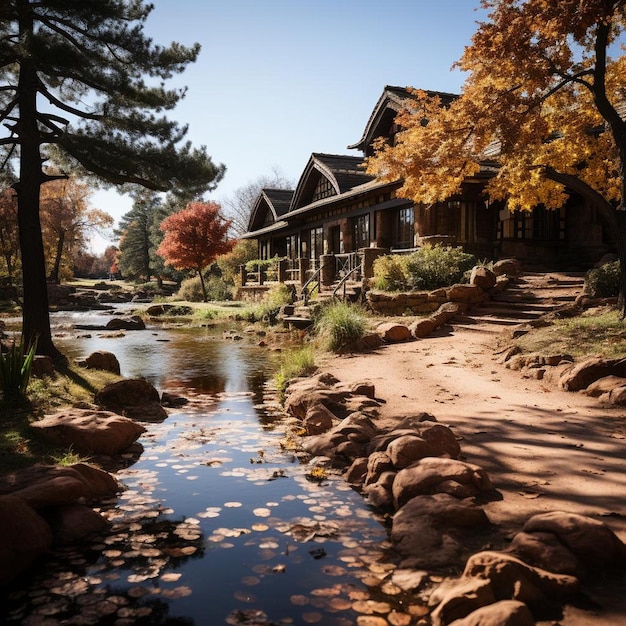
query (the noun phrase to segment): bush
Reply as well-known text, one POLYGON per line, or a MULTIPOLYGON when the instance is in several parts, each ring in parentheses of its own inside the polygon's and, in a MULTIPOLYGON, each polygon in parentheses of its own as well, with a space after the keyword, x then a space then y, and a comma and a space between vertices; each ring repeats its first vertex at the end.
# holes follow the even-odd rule
POLYGON ((407 283, 405 261, 406 257, 399 255, 385 255, 374 260, 374 284, 375 288, 385 291, 401 291, 406 288, 407 283))
POLYGON ((216 263, 220 270, 224 279, 229 283, 236 285, 240 285, 240 265, 246 265, 248 261, 255 259, 258 255, 258 246, 256 240, 248 240, 242 239, 237 242, 231 252, 217 258, 216 263))
POLYGON ((282 283, 278 283, 271 286, 258 306, 252 307, 246 312, 246 320, 250 322, 260 321, 262 320, 271 324, 274 323, 280 307, 293 301, 293 292, 288 286, 282 283))
POLYGON ((366 313, 360 306, 343 302, 337 302, 323 307, 315 323, 316 332, 328 350, 336 352, 360 339, 364 336, 367 326, 366 313))
POLYGON ((588 271, 585 277, 585 293, 593 297, 615 297, 619 295, 620 265, 620 261, 614 261, 588 271))
POLYGON ((5 400, 15 399, 25 394, 30 378, 30 373, 36 350, 36 342, 33 342, 27 352, 23 335, 20 340, 19 344, 13 343, 7 351, 0 354, 0 389, 5 400))
MULTIPOLYGON (((232 300, 233 296, 233 286, 221 277, 211 275, 205 278, 205 285, 207 293, 207 301, 223 301, 232 300)), ((175 298, 191 302, 202 302, 204 299, 199 275, 183 280, 175 298)))
POLYGON ((467 282, 470 270, 476 263, 476 259, 473 255, 463 252, 461 247, 444 246, 438 244, 434 246, 426 245, 415 252, 408 255, 392 255, 378 259, 374 262, 374 283, 377 288, 392 291, 425 290, 432 290, 453 285, 460 282, 467 282))
POLYGON ((423 290, 432 290, 453 285, 460 282, 467 282, 466 273, 470 271, 477 261, 473 255, 465 253, 460 247, 438 246, 425 246, 408 256, 406 263, 406 269, 408 284, 412 289, 423 290))

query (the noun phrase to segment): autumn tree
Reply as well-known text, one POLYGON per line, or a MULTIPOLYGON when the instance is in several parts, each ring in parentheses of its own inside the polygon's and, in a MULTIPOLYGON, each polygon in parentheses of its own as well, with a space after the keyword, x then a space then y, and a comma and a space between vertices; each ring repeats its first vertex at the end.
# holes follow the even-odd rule
POLYGON ((203 274, 203 270, 220 255, 225 254, 232 249, 234 242, 228 239, 228 233, 231 222, 223 218, 220 207, 217 203, 191 202, 186 208, 169 216, 162 222, 161 227, 165 235, 157 251, 167 263, 180 270, 186 269, 195 270, 200 278, 204 301, 207 302, 207 293, 203 274))
POLYGON ((45 173, 43 164, 49 155, 45 147, 55 147, 55 158, 68 168, 82 169, 111 184, 135 183, 154 190, 181 188, 208 189, 222 177, 224 167, 213 164, 204 147, 194 148, 185 139, 187 128, 168 119, 164 113, 174 108, 184 95, 185 89, 166 89, 165 82, 198 58, 199 45, 187 47, 175 42, 165 47, 155 45, 142 31, 153 6, 139 0, 4 0, 0 5, 0 121, 6 134, 0 137, 0 161, 8 167, 16 160, 14 187, 18 195, 18 217, 24 288, 23 333, 29 339, 38 336, 38 352, 62 359, 52 340, 48 310, 45 263, 39 211, 41 185, 58 176, 45 173))
POLYGON ((377 153, 368 161, 368 172, 386 180, 403 179, 399 194, 427 204, 443 201, 459 191, 463 180, 476 174, 487 156, 497 162, 497 174, 488 182, 486 192, 492 199, 505 200, 510 210, 529 210, 541 204, 554 209, 563 205, 569 191, 577 193, 603 216, 609 231, 613 233, 622 268, 619 306, 624 316, 626 308, 626 121, 622 115, 626 101, 626 59, 622 56, 611 57, 611 53, 619 53, 619 40, 623 36, 626 14, 626 0, 483 0, 482 6, 488 13, 457 65, 469 74, 460 97, 446 107, 420 90, 396 120, 404 130, 396 136, 395 146, 379 144, 377 153))
POLYGON ((49 281, 59 283, 61 263, 64 255, 69 257, 67 265, 70 272, 72 257, 85 247, 89 233, 102 232, 113 225, 113 218, 105 212, 98 209, 90 208, 89 201, 91 190, 89 186, 71 176, 50 182, 42 188, 40 203, 41 222, 45 256, 49 267, 49 281))
POLYGON ((9 286, 14 285, 16 270, 19 260, 19 239, 17 223, 17 197, 13 189, 8 188, 0 192, 0 257, 4 263, 4 272, 9 286))

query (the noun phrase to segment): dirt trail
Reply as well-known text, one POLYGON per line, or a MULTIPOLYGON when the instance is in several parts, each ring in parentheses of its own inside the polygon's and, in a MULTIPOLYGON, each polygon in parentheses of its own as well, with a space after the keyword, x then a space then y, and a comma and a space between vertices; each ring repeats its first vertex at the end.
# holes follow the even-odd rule
MULTIPOLYGON (((541 381, 523 378, 520 372, 506 369, 495 354, 498 335, 479 326, 475 329, 444 327, 428 338, 406 343, 389 345, 371 353, 330 358, 322 367, 344 382, 370 381, 375 384, 377 398, 382 399, 381 420, 393 419, 425 411, 451 427, 460 440, 464 460, 478 464, 488 471, 502 499, 487 503, 484 507, 491 521, 509 537, 519 530, 527 519, 537 513, 558 510, 580 513, 603 521, 626 542, 626 409, 604 404, 581 393, 566 392, 541 381)), ((626 624, 626 597, 608 583, 594 591, 594 599, 600 602, 602 609, 591 613, 568 607, 562 623, 568 626, 626 624)))

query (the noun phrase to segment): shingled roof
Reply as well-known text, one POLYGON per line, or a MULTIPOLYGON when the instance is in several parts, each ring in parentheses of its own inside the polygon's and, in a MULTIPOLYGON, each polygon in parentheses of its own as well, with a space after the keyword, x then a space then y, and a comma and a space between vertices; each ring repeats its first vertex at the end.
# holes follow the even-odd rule
POLYGON ((373 177, 365 173, 363 166, 364 158, 347 155, 337 155, 318 153, 313 153, 297 185, 289 212, 303 207, 311 203, 313 192, 321 175, 325 177, 333 187, 336 195, 342 194, 357 186, 373 180, 373 177))
MULTIPOLYGON (((368 120, 363 134, 359 141, 347 147, 351 149, 358 149, 366 153, 374 140, 380 136, 386 136, 393 125, 396 116, 404 107, 407 101, 411 99, 412 95, 408 87, 391 86, 386 85, 368 120)), ((423 90, 430 96, 438 96, 445 107, 458 97, 458 95, 439 91, 423 90)))

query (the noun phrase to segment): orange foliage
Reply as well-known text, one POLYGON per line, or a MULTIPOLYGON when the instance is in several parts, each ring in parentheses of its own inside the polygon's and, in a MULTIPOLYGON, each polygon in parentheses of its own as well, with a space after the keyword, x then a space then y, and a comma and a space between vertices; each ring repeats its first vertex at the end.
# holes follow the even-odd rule
POLYGON ((182 210, 167 217, 161 224, 160 228, 166 234, 156 252, 164 258, 166 263, 179 270, 194 269, 200 274, 215 258, 230 251, 234 245, 234 241, 229 240, 227 236, 231 221, 222 218, 220 205, 212 202, 191 202, 182 210))

